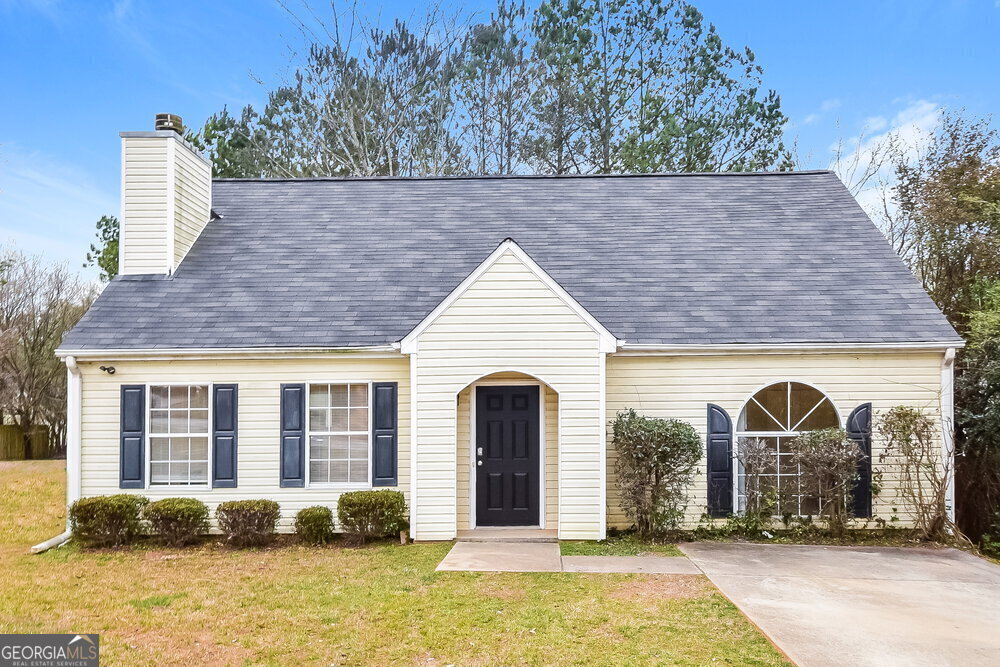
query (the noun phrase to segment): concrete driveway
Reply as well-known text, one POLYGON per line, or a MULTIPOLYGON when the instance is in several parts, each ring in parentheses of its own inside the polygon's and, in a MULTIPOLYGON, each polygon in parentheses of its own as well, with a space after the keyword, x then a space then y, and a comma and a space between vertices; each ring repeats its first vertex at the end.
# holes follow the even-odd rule
POLYGON ((710 579, 798 665, 1000 665, 1000 567, 954 549, 873 548, 704 543, 691 543, 680 547, 710 579))

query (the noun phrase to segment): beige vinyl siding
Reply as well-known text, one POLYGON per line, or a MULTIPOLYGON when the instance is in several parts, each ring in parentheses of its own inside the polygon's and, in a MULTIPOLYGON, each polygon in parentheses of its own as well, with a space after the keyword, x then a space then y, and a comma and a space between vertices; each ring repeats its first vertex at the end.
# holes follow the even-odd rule
POLYGON ((170 147, 166 139, 153 137, 127 137, 122 139, 122 156, 123 182, 121 219, 123 223, 121 255, 121 274, 135 274, 164 273, 168 270, 168 227, 171 191, 168 163, 170 147))
MULTIPOLYGON (((543 385, 541 391, 544 437, 541 441, 544 451, 544 527, 550 530, 558 527, 558 395, 550 388, 543 385)), ((475 504, 471 495, 470 478, 473 465, 470 449, 472 444, 471 429, 471 419, 473 387, 468 387, 459 393, 457 412, 457 510, 458 530, 472 529, 471 513, 475 504)), ((491 381, 504 380, 515 386, 528 377, 515 373, 500 373, 483 378, 491 381)))
MULTIPOLYGON (((785 355, 767 354, 735 356, 610 356, 607 365, 607 418, 610 423, 618 411, 630 407, 645 415, 686 420, 705 438, 708 403, 718 404, 728 412, 735 426, 744 402, 759 389, 771 383, 790 380, 808 383, 825 392, 835 405, 842 425, 855 407, 870 401, 877 416, 894 405, 904 404, 920 408, 939 418, 941 352, 886 353, 831 353, 785 355)), ((902 521, 907 521, 907 514, 896 496, 898 485, 898 461, 879 461, 884 448, 876 436, 873 443, 873 468, 882 471, 882 492, 874 498, 873 515, 889 521, 895 516, 902 521)), ((609 526, 626 527, 627 523, 619 504, 614 474, 616 456, 609 432, 608 439, 608 506, 609 526)), ((703 458, 691 495, 687 520, 693 524, 697 521, 707 505, 706 464, 703 458)))
POLYGON ((558 436, 559 420, 558 394, 548 386, 542 386, 544 405, 544 437, 545 523, 545 529, 557 529, 559 514, 559 495, 558 491, 559 479, 558 471, 559 453, 559 440, 558 436))
POLYGON ((174 269, 181 262, 209 220, 211 207, 211 166, 182 143, 178 141, 175 147, 175 171, 174 242, 172 259, 174 269))
POLYGON ((175 269, 198 237, 209 219, 211 207, 211 166, 193 147, 176 135, 171 133, 161 136, 122 136, 122 219, 123 225, 121 255, 122 274, 166 274, 175 269))
POLYGON ((471 529, 471 515, 474 500, 470 508, 471 460, 470 450, 471 438, 471 424, 470 420, 472 405, 473 387, 467 387, 460 392, 457 398, 456 449, 456 502, 457 530, 471 529))
POLYGON ((418 416, 416 458, 415 536, 422 540, 454 538, 458 526, 457 503, 458 438, 457 427, 458 394, 477 379, 497 372, 516 371, 540 379, 558 394, 559 449, 558 468, 558 529, 562 538, 581 539, 600 537, 602 525, 600 382, 603 361, 597 333, 513 252, 506 251, 418 337, 415 377, 418 416))
POLYGON ((328 488, 279 488, 279 388, 282 383, 307 382, 399 382, 398 490, 409 496, 410 478, 409 364, 406 358, 351 358, 345 355, 303 360, 283 359, 264 360, 134 361, 81 363, 83 416, 82 449, 82 492, 84 496, 119 493, 119 466, 120 386, 128 384, 188 383, 192 384, 237 383, 239 388, 238 411, 238 487, 233 489, 194 489, 160 486, 128 492, 142 494, 154 499, 178 496, 190 496, 205 501, 212 510, 223 500, 263 498, 276 500, 282 507, 281 530, 289 530, 295 513, 306 506, 321 504, 335 509, 339 491, 328 488), (101 371, 98 366, 110 363, 117 369, 113 376, 101 371))

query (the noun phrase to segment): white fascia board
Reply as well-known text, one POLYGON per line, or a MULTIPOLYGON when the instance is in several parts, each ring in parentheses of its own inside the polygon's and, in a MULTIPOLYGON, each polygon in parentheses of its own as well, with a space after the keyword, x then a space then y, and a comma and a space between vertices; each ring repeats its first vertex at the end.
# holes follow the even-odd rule
POLYGON ((600 339, 600 351, 606 353, 614 352, 620 342, 574 298, 541 267, 512 239, 507 238, 454 289, 409 333, 400 342, 400 351, 405 354, 410 354, 416 351, 416 342, 420 335, 463 294, 494 264, 503 256, 508 253, 512 254, 528 267, 536 276, 597 333, 600 339))
POLYGON ((152 349, 86 349, 82 350, 64 349, 56 349, 56 356, 62 358, 71 356, 81 360, 111 359, 125 360, 185 359, 189 360, 234 358, 245 359, 262 359, 278 357, 303 359, 326 358, 338 356, 350 356, 356 358, 390 358, 401 357, 396 343, 387 345, 356 347, 322 348, 277 347, 269 348, 174 348, 152 349))
POLYGON ((846 353, 870 351, 884 351, 945 350, 949 348, 964 347, 964 342, 948 341, 930 341, 924 342, 880 343, 788 343, 766 344, 700 344, 678 345, 640 344, 623 343, 615 354, 619 356, 671 356, 694 355, 736 355, 749 353, 758 354, 777 354, 818 352, 831 353, 846 353))

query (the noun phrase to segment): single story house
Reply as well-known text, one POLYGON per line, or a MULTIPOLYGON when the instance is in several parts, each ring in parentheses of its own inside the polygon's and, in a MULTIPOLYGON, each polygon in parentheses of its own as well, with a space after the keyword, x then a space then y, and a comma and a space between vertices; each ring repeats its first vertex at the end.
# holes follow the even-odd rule
POLYGON ((855 513, 889 519, 896 508, 892 462, 882 462, 871 436, 872 415, 897 404, 917 406, 941 420, 942 457, 951 457, 952 363, 961 340, 838 178, 828 171, 644 175, 375 178, 212 179, 210 163, 168 121, 155 131, 122 133, 121 271, 58 348, 69 369, 69 498, 123 492, 200 498, 210 506, 229 499, 270 498, 281 503, 283 530, 301 507, 335 503, 343 491, 387 487, 404 492, 411 512, 411 535, 418 540, 450 540, 463 531, 490 526, 523 526, 557 530, 560 539, 594 539, 627 522, 617 501, 609 423, 621 409, 688 421, 705 437, 705 459, 691 492, 690 520, 739 512, 741 482, 733 451, 742 436, 767 437, 775 449, 775 475, 799 515, 816 512, 808 497, 795 495, 796 475, 782 452, 788 439, 805 430, 841 425, 871 453, 867 468, 884 466, 880 493, 873 498, 863 478, 855 513))

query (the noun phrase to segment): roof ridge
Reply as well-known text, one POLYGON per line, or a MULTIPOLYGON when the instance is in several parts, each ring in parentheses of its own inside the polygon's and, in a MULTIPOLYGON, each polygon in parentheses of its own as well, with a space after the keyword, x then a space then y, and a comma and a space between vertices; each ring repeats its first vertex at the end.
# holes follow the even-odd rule
POLYGON ((511 174, 489 175, 440 175, 418 176, 335 176, 313 177, 270 177, 212 178, 216 182, 340 182, 363 181, 444 181, 479 180, 534 180, 644 178, 713 177, 784 176, 826 175, 835 173, 831 170, 819 169, 815 170, 724 172, 676 172, 597 174, 511 174))

